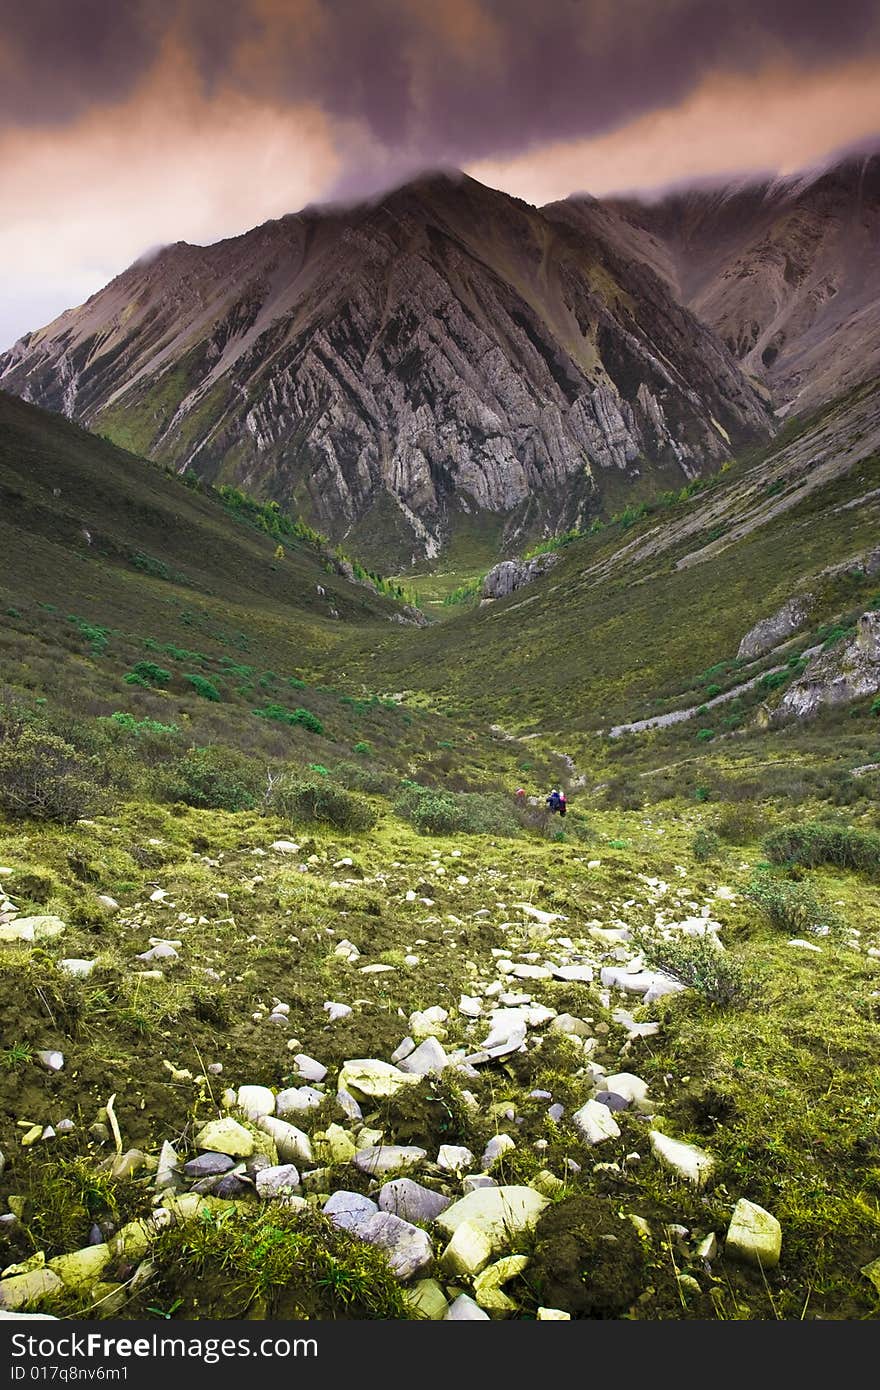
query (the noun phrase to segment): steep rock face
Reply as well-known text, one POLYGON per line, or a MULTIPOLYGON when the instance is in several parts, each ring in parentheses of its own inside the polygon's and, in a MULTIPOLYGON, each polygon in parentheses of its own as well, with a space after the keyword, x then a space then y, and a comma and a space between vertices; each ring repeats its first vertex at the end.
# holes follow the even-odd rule
POLYGON ((480 592, 480 598, 490 600, 505 597, 517 589, 528 584, 545 573, 557 563, 558 555, 551 553, 534 557, 528 561, 502 561, 497 565, 484 577, 480 592))
POLYGON ((793 717, 804 719, 812 717, 823 707, 845 704, 877 693, 880 689, 880 613, 866 612, 859 619, 856 636, 849 642, 840 644, 814 657, 801 677, 788 688, 776 712, 777 722, 793 717))
POLYGON ((774 614, 767 618, 759 621, 741 640, 737 653, 738 659, 753 659, 771 650, 789 637, 803 626, 809 615, 813 596, 807 594, 791 598, 774 614))
POLYGON ((751 376, 767 385, 782 413, 816 407, 880 373, 880 154, 846 160, 822 172, 711 190, 695 189, 671 195, 653 206, 625 199, 598 206, 587 200, 571 200, 582 222, 600 220, 607 234, 663 277, 674 294, 717 333, 751 376))
POLYGON ((596 236, 465 178, 437 176, 407 186, 374 205, 290 216, 213 247, 175 245, 126 271, 98 294, 0 356, 2 387, 80 421, 131 448, 214 481, 231 481, 304 512, 321 528, 385 559, 436 555, 464 513, 501 515, 503 539, 513 544, 524 532, 577 525, 601 487, 606 469, 634 475, 655 468, 672 481, 711 470, 739 444, 767 436, 766 410, 723 345, 672 298, 662 278, 596 236))

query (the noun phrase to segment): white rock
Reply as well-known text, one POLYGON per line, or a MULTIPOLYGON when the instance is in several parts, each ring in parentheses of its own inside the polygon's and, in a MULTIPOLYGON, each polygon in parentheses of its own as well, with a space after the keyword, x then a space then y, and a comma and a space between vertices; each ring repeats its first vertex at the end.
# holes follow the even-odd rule
POLYGON ((275 1099, 275 1113, 279 1118, 284 1119, 293 1114, 302 1114, 321 1105, 326 1098, 325 1094, 308 1086, 293 1088, 288 1088, 278 1093, 275 1099))
POLYGON ((46 1070, 52 1072, 58 1072, 62 1070, 64 1066, 64 1056, 60 1051, 52 1050, 43 1050, 36 1053, 37 1059, 46 1070))
POLYGON ((270 1088, 258 1085, 244 1085, 239 1087, 237 1094, 237 1105, 251 1121, 255 1121, 266 1115, 272 1115, 275 1111, 276 1102, 274 1094, 270 1088))
POLYGON ((543 911, 533 906, 529 903, 520 902, 512 904, 512 907, 519 909, 524 915, 544 926, 548 926, 555 922, 568 920, 563 914, 543 911))
POLYGON ((569 966, 552 967, 552 974, 554 978, 568 982, 574 982, 591 983, 594 978, 594 969, 587 965, 573 965, 569 966))
POLYGON ((86 978, 98 964, 96 959, 65 958, 58 961, 58 966, 63 972, 72 976, 86 978))
POLYGON ((445 1315, 445 1320, 489 1320, 489 1315, 470 1297, 466 1294, 462 1293, 449 1307, 445 1315))
POLYGON ((401 1042, 398 1046, 391 1054, 391 1062, 397 1065, 410 1056, 416 1049, 416 1043, 411 1037, 407 1036, 401 1042))
POLYGON ((499 1156, 517 1147, 510 1134, 502 1133, 493 1136, 487 1143, 481 1158, 481 1168, 485 1171, 489 1169, 499 1156))
POLYGON ((457 1227, 440 1257, 439 1266, 448 1276, 457 1277, 463 1276, 471 1278, 480 1272, 491 1260, 493 1252, 493 1243, 484 1230, 470 1221, 464 1221, 457 1227))
POLYGON ((741 1198, 734 1208, 725 1242, 725 1254, 766 1269, 774 1268, 779 1262, 782 1240, 781 1225, 775 1217, 757 1204, 741 1198))
POLYGON ((558 1309, 545 1307, 542 1306, 537 1309, 536 1320, 571 1320, 571 1314, 558 1309))
POLYGON ((529 1187, 514 1185, 505 1186, 480 1188, 469 1193, 438 1216, 436 1224, 444 1234, 451 1236, 461 1223, 468 1221, 475 1225, 486 1234, 491 1244, 493 1253, 509 1250, 512 1240, 521 1233, 534 1227, 549 1200, 529 1187))
POLYGON ((644 1080, 633 1074, 623 1072, 613 1074, 606 1077, 604 1089, 621 1096, 633 1103, 637 1103, 643 1101, 647 1098, 648 1086, 644 1080))
POLYGON ((292 841, 283 839, 273 841, 270 847, 274 851, 284 854, 291 854, 298 853, 301 847, 292 841))
POLYGON ((466 1017, 473 1018, 479 1017, 482 1012, 482 1002, 479 998, 462 994, 458 1006, 459 1012, 466 1017))
POLYGON ((352 1012, 351 1006, 333 1001, 325 1001, 323 1005, 323 1009, 328 1012, 330 1022, 349 1016, 352 1012))
POLYGON ((424 1075, 441 1073, 449 1064, 449 1059, 439 1041, 434 1037, 427 1037, 411 1054, 400 1060, 400 1070, 404 1072, 424 1075))
POLYGON ((610 1138, 620 1137, 620 1130, 610 1110, 599 1102, 590 1099, 577 1111, 571 1117, 573 1123, 589 1144, 594 1145, 610 1138))
POLYGON ((395 1276, 403 1283, 430 1267, 433 1260, 433 1249, 427 1232, 388 1211, 378 1211, 360 1225, 357 1231, 358 1238, 384 1250, 395 1276))
POLYGON ((298 1053, 292 1058, 299 1074, 305 1081, 314 1082, 320 1082, 327 1076, 327 1068, 319 1062, 303 1053, 298 1053))
POLYGON ((403 1072, 393 1065, 377 1059, 350 1059, 343 1065, 338 1078, 338 1089, 350 1092, 355 1098, 387 1098, 395 1095, 406 1086, 421 1084, 422 1078, 417 1075, 403 1072))
POLYGON ((284 1164, 271 1166, 257 1170, 255 1181, 258 1195, 265 1200, 287 1197, 295 1194, 300 1185, 300 1176, 295 1164, 284 1164))
POLYGON ((254 1139, 247 1129, 229 1116, 206 1123, 195 1137, 195 1147, 203 1151, 223 1153, 234 1158, 249 1158, 254 1152, 254 1139))
POLYGON ((310 1164, 315 1161, 310 1137, 295 1126, 274 1116, 266 1115, 257 1120, 257 1127, 272 1138, 275 1144, 279 1159, 286 1163, 297 1163, 310 1164))
POLYGON ((427 1150, 416 1146, 392 1145, 372 1145, 358 1151, 350 1161, 361 1171, 371 1175, 384 1174, 397 1170, 415 1167, 422 1163, 427 1156, 427 1150))
POLYGON ((436 1162, 438 1167, 445 1171, 459 1175, 466 1172, 474 1164, 474 1155, 466 1146, 446 1145, 441 1145, 438 1151, 436 1162))
POLYGON ((699 1190, 707 1186, 711 1180, 716 1166, 716 1159, 705 1151, 691 1144, 673 1139, 656 1130, 651 1130, 649 1138, 654 1155, 667 1167, 699 1190))

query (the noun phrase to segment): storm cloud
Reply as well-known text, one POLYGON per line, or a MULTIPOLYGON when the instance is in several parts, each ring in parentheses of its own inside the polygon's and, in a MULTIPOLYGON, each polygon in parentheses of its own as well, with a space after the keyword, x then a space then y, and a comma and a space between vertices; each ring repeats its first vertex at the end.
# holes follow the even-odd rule
POLYGON ((77 293, 101 284, 153 241, 214 240, 305 204, 373 195, 428 167, 460 167, 536 202, 586 188, 593 192, 808 163, 880 133, 880 5, 874 0, 420 0, 0 0, 0 258, 17 283, 15 312, 0 324, 0 340, 43 321, 47 274, 77 293), (37 317, 27 322, 28 281, 41 257, 47 266, 33 300, 37 317))

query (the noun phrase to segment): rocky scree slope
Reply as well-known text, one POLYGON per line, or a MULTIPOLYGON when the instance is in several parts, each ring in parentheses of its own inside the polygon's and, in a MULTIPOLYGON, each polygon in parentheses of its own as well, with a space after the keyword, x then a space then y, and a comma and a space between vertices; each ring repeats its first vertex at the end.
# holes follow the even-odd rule
POLYGON ((878 373, 880 366, 880 153, 847 159, 824 170, 777 179, 676 192, 651 205, 630 198, 598 202, 580 197, 543 209, 608 239, 633 258, 643 259, 699 319, 714 329, 750 376, 768 389, 781 414, 810 410, 878 373))

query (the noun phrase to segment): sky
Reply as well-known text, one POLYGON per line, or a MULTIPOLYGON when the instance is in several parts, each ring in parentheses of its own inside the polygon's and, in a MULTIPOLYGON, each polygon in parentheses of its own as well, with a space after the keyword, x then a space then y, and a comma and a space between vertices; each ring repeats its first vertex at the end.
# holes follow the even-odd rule
POLYGON ((657 192, 687 182, 789 173, 880 142, 880 0, 0 0, 0 349, 79 303, 146 251, 172 241, 211 242, 311 204, 371 197, 426 169, 454 167, 538 205, 574 193, 657 192))

